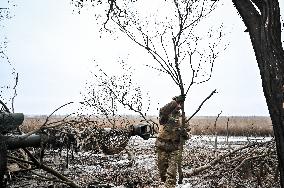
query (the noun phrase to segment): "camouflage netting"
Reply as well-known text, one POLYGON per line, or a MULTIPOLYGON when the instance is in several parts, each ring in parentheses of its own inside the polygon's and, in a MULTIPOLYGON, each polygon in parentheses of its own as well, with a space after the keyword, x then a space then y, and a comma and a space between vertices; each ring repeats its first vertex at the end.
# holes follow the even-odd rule
POLYGON ((101 131, 101 133, 98 140, 99 140, 99 144, 102 150, 105 154, 111 155, 119 153, 123 150, 124 150, 130 138, 130 134, 127 130, 123 129, 109 129, 111 130, 107 130, 101 131))
POLYGON ((129 130, 124 128, 125 129, 108 129, 98 128, 95 123, 90 121, 91 122, 85 122, 83 126, 78 125, 78 121, 75 126, 70 126, 70 123, 57 129, 50 129, 46 131, 50 135, 51 139, 48 145, 48 149, 58 149, 62 150, 63 148, 67 148, 73 151, 82 151, 80 150, 88 151, 92 150, 92 152, 97 153, 101 151, 106 154, 111 155, 116 154, 122 151, 126 146, 129 140, 131 135, 129 130))

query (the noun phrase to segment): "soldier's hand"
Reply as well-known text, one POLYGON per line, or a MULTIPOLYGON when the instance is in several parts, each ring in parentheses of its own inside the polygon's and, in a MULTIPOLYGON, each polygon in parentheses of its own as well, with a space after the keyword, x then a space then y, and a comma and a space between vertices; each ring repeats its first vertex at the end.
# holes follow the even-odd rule
POLYGON ((169 116, 168 121, 170 124, 174 123, 178 123, 177 122, 176 118, 172 117, 170 117, 169 116))
POLYGON ((181 128, 180 131, 180 135, 184 140, 188 140, 189 139, 189 135, 185 129, 183 128, 181 128))

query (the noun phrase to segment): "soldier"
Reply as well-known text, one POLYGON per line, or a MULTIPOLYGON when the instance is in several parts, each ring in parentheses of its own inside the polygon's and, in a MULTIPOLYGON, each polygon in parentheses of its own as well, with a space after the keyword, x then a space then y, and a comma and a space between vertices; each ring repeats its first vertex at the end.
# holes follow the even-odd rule
POLYGON ((179 161, 181 157, 179 150, 183 147, 180 147, 183 141, 184 140, 188 139, 188 134, 183 128, 180 121, 181 114, 180 113, 181 106, 185 99, 185 96, 181 95, 180 96, 174 97, 172 101, 160 109, 159 118, 159 123, 160 123, 158 136, 156 142, 156 149, 158 157, 157 162, 158 167, 161 181, 165 182, 166 188, 175 187, 176 183, 177 166, 179 161))

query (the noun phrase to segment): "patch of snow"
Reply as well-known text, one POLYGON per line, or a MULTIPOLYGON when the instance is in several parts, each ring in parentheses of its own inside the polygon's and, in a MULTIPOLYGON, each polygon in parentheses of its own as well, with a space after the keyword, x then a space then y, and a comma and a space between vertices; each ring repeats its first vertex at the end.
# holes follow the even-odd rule
POLYGON ((192 185, 189 183, 184 183, 186 184, 177 185, 176 188, 192 188, 192 185))

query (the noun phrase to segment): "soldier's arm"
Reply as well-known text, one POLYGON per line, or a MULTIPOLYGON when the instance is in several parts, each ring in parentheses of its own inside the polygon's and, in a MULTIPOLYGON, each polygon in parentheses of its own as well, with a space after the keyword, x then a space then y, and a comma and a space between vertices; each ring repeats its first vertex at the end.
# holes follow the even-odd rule
POLYGON ((170 114, 177 110, 178 105, 176 101, 175 102, 174 100, 170 102, 160 109, 159 118, 159 122, 161 125, 166 123, 170 121, 170 122, 175 122, 175 120, 173 121, 171 119, 170 114))
POLYGON ((173 112, 177 107, 178 106, 177 102, 173 100, 172 102, 171 100, 171 102, 167 104, 163 107, 160 109, 160 113, 166 116, 167 116, 173 112))

